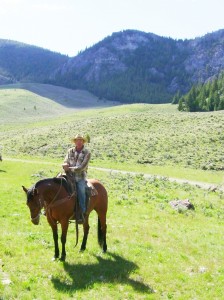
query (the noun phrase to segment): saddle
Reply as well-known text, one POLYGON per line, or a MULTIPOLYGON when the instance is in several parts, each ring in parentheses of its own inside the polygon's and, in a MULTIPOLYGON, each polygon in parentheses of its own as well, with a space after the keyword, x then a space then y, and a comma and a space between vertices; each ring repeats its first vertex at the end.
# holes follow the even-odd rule
MULTIPOLYGON (((76 190, 76 185, 75 185, 73 177, 71 173, 59 173, 56 177, 62 178, 62 176, 65 180, 67 184, 67 189, 70 194, 71 195, 75 195, 78 200, 78 196, 76 190)), ((91 196, 96 196, 98 193, 94 186, 87 180, 86 191, 86 201, 85 205, 87 209, 89 205, 89 200, 91 196)), ((71 218, 70 220, 72 220, 74 219, 78 221, 78 224, 83 224, 84 220, 84 217, 81 210, 79 203, 79 201, 77 201, 76 210, 75 208, 74 214, 71 218)))
MULTIPOLYGON (((75 192, 76 195, 76 188, 73 180, 72 175, 71 175, 64 173, 60 173, 55 177, 62 177, 66 180, 68 187, 68 189, 70 193, 71 194, 75 192)), ((91 196, 95 196, 99 194, 98 193, 96 189, 92 184, 91 182, 87 180, 87 184, 86 191, 87 198, 91 196)))

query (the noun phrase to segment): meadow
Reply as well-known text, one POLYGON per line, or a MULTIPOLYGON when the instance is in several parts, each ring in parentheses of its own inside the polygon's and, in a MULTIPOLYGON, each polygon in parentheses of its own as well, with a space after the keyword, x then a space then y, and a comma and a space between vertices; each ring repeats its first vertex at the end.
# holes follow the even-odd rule
MULTIPOLYGON (((45 103, 39 107, 33 108, 35 102, 20 115, 15 108, 9 118, 5 109, 0 111, 0 137, 3 160, 0 164, 0 207, 0 299, 127 299, 222 299, 224 291, 223 237, 224 211, 224 194, 222 190, 205 190, 194 186, 169 181, 169 177, 184 178, 223 186, 223 174, 224 158, 223 145, 224 135, 223 131, 224 121, 223 112, 205 113, 179 113, 174 105, 157 105, 135 104, 77 110, 74 104, 73 110, 56 110, 58 104, 44 98, 45 103), (70 224, 67 242, 67 262, 52 261, 54 247, 51 231, 43 215, 39 226, 34 226, 31 222, 22 185, 28 187, 40 179, 55 176, 61 169, 61 163, 68 147, 71 147, 70 139, 76 132, 89 133, 91 140, 88 146, 92 154, 88 177, 97 178, 103 182, 109 194, 108 227, 108 252, 104 255, 97 244, 96 231, 96 213, 92 213, 90 219, 91 227, 86 252, 79 253, 82 229, 79 225, 80 236, 78 248, 74 248, 75 240, 75 231, 74 224, 70 224), (170 201, 188 199, 194 206, 196 210, 176 209, 171 208, 170 201), (93 167, 99 167, 138 172, 137 175, 99 171, 93 167), (154 176, 148 179, 144 178, 144 173, 163 175, 162 180, 154 176), (49 114, 54 106, 56 111, 49 114), (39 116, 38 111, 45 112, 39 116)), ((9 93, 8 98, 13 106, 23 92, 19 104, 29 100, 30 93, 23 90, 1 90, 0 106, 6 108, 5 93, 9 93)))
MULTIPOLYGON (((224 139, 224 116, 223 111, 207 113, 182 113, 178 111, 176 106, 171 104, 161 105, 140 104, 124 105, 119 105, 106 108, 100 108, 79 110, 75 108, 68 110, 64 106, 64 111, 57 107, 57 113, 51 111, 59 104, 54 102, 55 106, 51 106, 52 100, 46 105, 41 98, 39 103, 40 107, 27 109, 22 116, 19 111, 13 115, 0 111, 0 137, 3 156, 8 157, 21 157, 30 158, 35 157, 42 160, 50 160, 61 161, 71 144, 71 137, 78 132, 90 135, 91 141, 88 146, 92 154, 91 165, 95 166, 155 174, 170 177, 174 177, 208 182, 221 185, 223 181, 224 159, 223 143, 224 139)), ((19 94, 20 98, 28 101, 30 94, 24 98, 19 94)))
MULTIPOLYGON (((54 248, 52 234, 44 216, 41 217, 41 224, 36 226, 31 223, 25 195, 21 188, 22 184, 28 187, 42 178, 55 176, 60 168, 57 164, 26 163, 22 162, 3 161, 0 167, 1 184, 0 239, 0 256, 3 266, 0 275, 5 280, 9 280, 8 284, 0 283, 0 299, 154 299, 222 299, 224 278, 223 251, 224 244, 222 229, 224 222, 224 212, 223 191, 205 191, 187 184, 181 185, 164 180, 154 178, 147 180, 140 176, 134 176, 118 174, 110 174, 91 169, 88 176, 100 179, 106 187, 109 193, 108 230, 108 253, 103 254, 97 244, 96 231, 96 213, 92 213, 90 219, 91 228, 86 252, 80 253, 78 248, 74 248, 75 240, 75 231, 74 224, 70 224, 67 242, 67 257, 66 262, 52 262, 54 248), (174 200, 187 198, 194 204, 196 209, 191 211, 182 209, 174 210, 168 202, 174 200)), ((80 237, 82 231, 80 226, 80 237)))

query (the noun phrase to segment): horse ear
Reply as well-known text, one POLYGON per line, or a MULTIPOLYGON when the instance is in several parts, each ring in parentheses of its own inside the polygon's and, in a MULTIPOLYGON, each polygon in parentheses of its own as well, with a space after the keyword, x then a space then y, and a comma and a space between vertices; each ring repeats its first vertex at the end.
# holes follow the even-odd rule
POLYGON ((28 190, 23 186, 22 187, 25 193, 27 193, 28 190))

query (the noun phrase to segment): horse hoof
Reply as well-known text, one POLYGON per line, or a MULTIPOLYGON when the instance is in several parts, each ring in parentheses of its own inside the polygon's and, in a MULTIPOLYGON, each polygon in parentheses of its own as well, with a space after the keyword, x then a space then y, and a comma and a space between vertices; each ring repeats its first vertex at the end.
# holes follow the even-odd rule
POLYGON ((52 261, 56 261, 58 258, 59 257, 54 257, 53 256, 52 261))
POLYGON ((60 260, 61 261, 65 262, 63 261, 65 261, 65 257, 61 257, 60 260))

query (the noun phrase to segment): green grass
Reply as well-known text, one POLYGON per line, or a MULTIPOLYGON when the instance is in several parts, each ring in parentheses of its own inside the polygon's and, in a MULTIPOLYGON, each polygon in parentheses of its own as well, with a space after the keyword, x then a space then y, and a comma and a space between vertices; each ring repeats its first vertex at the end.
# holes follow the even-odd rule
MULTIPOLYGON (((90 109, 76 112, 59 111, 63 114, 59 116, 54 112, 50 117, 42 119, 35 118, 32 114, 33 122, 27 123, 27 118, 12 124, 9 116, 0 127, 0 135, 3 157, 34 157, 44 160, 53 159, 58 162, 62 161, 68 147, 71 147, 70 138, 78 132, 87 133, 91 136, 91 142, 88 146, 92 154, 91 165, 95 166, 134 171, 198 181, 203 181, 208 183, 223 184, 224 156, 223 146, 224 136, 224 117, 223 112, 199 113, 184 113, 178 112, 176 106, 168 104, 162 105, 134 104, 116 106, 105 108, 90 109)), ((16 96, 11 101, 17 100, 16 96)), ((43 104, 42 110, 46 109, 43 104)), ((53 101, 45 99, 45 101, 53 101)))
MULTIPOLYGON (((94 109, 76 110, 69 109, 72 99, 63 95, 64 91, 47 86, 31 85, 22 87, 33 92, 28 92, 17 86, 12 89, 0 89, 0 137, 3 160, 0 164, 0 227, 0 299, 118 299, 222 299, 224 291, 223 237, 224 213, 224 193, 219 190, 214 192, 201 189, 185 184, 172 183, 165 177, 174 177, 223 185, 223 163, 224 117, 223 112, 201 113, 179 113, 174 105, 152 105, 142 104, 124 105, 102 108, 96 105, 94 109), (89 167, 89 177, 99 178, 107 188, 109 195, 108 226, 108 254, 102 254, 97 244, 96 233, 97 222, 95 213, 91 213, 90 222, 91 228, 86 253, 80 253, 75 247, 75 229, 73 223, 69 228, 67 243, 67 259, 65 263, 51 261, 54 250, 51 230, 43 216, 39 226, 32 225, 21 185, 28 187, 43 177, 52 177, 61 171, 61 163, 70 143, 70 138, 78 132, 90 134, 92 140, 88 146, 92 153, 91 166, 139 172, 138 176, 100 171, 89 167), (195 211, 175 210, 170 206, 169 201, 188 199, 195 205, 195 211), (162 180, 154 177, 147 180, 142 176, 146 173, 165 176, 162 180), (3 284, 2 279, 10 279, 12 284, 3 284)), ((91 102, 90 96, 80 91, 76 91, 76 105, 81 95, 91 102)))
POLYGON ((0 86, 0 125, 10 123, 17 124, 22 122, 24 123, 28 123, 36 121, 52 119, 64 115, 69 115, 73 112, 78 112, 82 110, 93 108, 99 108, 116 105, 113 101, 99 100, 97 97, 86 91, 76 90, 75 91, 70 89, 44 84, 25 83, 21 84, 15 84, 3 86, 0 86))
POLYGON ((47 117, 51 118, 62 114, 68 113, 68 108, 64 107, 59 104, 53 102, 52 100, 41 97, 33 93, 20 89, 12 89, 14 90, 8 89, 9 90, 0 90, 0 111, 1 123, 11 123, 20 122, 25 120, 30 121, 42 119, 46 119, 47 117))
POLYGON ((96 232, 96 213, 91 214, 90 222, 91 228, 86 253, 79 253, 78 248, 74 248, 75 240, 74 224, 70 224, 67 242, 67 259, 65 263, 51 261, 54 251, 51 230, 43 216, 39 226, 35 226, 30 222, 29 211, 25 204, 25 195, 20 185, 29 186, 41 178, 56 175, 60 170, 60 164, 42 164, 13 161, 3 161, 0 165, 0 176, 1 182, 0 191, 1 199, 0 222, 0 258, 4 264, 2 271, 12 282, 8 285, 0 284, 0 299, 78 299, 222 299, 224 288, 224 272, 223 255, 224 245, 222 229, 224 224, 224 196, 222 192, 209 192, 186 184, 182 185, 154 178, 146 181, 141 175, 136 176, 117 174, 110 174, 90 169, 89 176, 100 179, 107 188, 109 195, 108 226, 108 253, 103 255, 97 245, 96 232), (175 210, 170 206, 169 201, 187 198, 195 205, 195 211, 175 210))
MULTIPOLYGON (((168 178, 179 179, 198 182, 218 185, 223 186, 224 182, 224 175, 223 171, 206 171, 198 169, 186 168, 179 166, 174 167, 167 165, 160 166, 154 165, 145 165, 141 166, 128 163, 116 163, 108 161, 103 163, 104 168, 113 169, 123 171, 134 172, 138 173, 155 175, 167 177, 168 178)), ((97 162, 92 161, 91 166, 97 168, 100 164, 97 162)))

